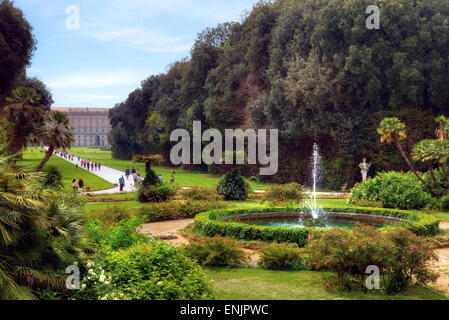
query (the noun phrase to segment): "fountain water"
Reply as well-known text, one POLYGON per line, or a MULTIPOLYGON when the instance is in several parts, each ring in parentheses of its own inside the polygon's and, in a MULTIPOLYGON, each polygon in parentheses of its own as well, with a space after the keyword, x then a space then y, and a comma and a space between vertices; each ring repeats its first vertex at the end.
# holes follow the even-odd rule
POLYGON ((313 192, 311 196, 311 202, 305 202, 307 211, 311 214, 313 221, 322 220, 326 218, 324 210, 320 207, 319 209, 317 206, 317 197, 316 193, 317 183, 319 178, 320 168, 320 157, 318 145, 315 143, 313 147, 313 153, 312 157, 313 167, 312 171, 313 185, 313 192))

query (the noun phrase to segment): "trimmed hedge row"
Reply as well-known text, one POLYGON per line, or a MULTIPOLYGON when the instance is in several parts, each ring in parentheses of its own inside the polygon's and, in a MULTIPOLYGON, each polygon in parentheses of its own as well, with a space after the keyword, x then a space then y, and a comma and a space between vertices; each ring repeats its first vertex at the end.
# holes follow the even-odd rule
MULTIPOLYGON (((227 217, 246 214, 269 212, 295 212, 295 209, 281 208, 262 208, 260 209, 244 209, 213 210, 198 214, 195 218, 194 230, 205 236, 231 236, 238 239, 247 240, 256 240, 286 242, 296 243, 300 246, 304 246, 311 231, 318 229, 312 228, 266 227, 246 224, 241 222, 228 222, 223 220, 227 217)), ((406 226, 414 233, 421 236, 432 236, 437 234, 439 230, 439 220, 432 216, 421 213, 398 210, 371 208, 373 209, 361 208, 324 208, 325 211, 337 213, 349 213, 384 216, 393 217, 407 220, 410 223, 406 226)))

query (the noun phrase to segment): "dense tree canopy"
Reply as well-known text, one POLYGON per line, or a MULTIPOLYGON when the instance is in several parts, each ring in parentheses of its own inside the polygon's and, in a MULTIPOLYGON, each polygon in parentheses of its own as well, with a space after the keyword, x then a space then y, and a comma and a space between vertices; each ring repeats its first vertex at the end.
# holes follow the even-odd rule
POLYGON ((33 52, 35 48, 35 41, 32 32, 32 27, 25 19, 21 10, 13 6, 12 2, 8 0, 1 0, 0 3, 0 109, 6 102, 5 98, 10 94, 12 89, 14 89, 20 76, 24 74, 26 68, 30 63, 33 52))
MULTIPOLYGON (((116 156, 130 158, 133 154, 152 151, 147 137, 151 128, 150 140, 154 142, 154 130, 141 120, 143 113, 148 118, 156 112, 162 119, 164 126, 159 125, 156 136, 164 138, 175 128, 190 128, 193 120, 203 120, 203 128, 212 127, 219 129, 245 127, 277 128, 280 132, 279 173, 270 179, 281 182, 295 181, 308 184, 311 149, 314 142, 319 143, 323 156, 323 170, 327 186, 338 189, 346 184, 350 185, 361 179, 358 164, 364 156, 373 164, 371 173, 385 169, 408 170, 407 166, 391 146, 380 143, 376 128, 384 117, 396 117, 407 124, 407 137, 401 142, 406 154, 410 154, 416 142, 432 135, 435 129, 434 117, 438 114, 448 115, 449 101, 449 0, 391 0, 387 2, 379 0, 280 0, 272 2, 259 2, 241 22, 224 24, 200 33, 189 59, 173 63, 167 73, 152 77, 143 83, 142 87, 110 113, 113 124, 112 140, 116 156), (381 25, 379 31, 366 29, 366 6, 374 4, 379 5, 381 25)), ((160 139, 166 154, 170 151, 170 143, 165 139, 160 139)), ((416 162, 416 169, 422 169, 426 165, 416 162)), ((248 170, 249 175, 258 171, 248 170)))

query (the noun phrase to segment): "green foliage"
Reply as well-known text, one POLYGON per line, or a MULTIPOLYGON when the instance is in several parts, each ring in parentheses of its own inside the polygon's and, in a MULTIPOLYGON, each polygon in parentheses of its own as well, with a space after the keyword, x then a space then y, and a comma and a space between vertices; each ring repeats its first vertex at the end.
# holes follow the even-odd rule
POLYGON ((124 206, 121 206, 117 204, 112 205, 114 206, 109 206, 104 209, 98 210, 89 214, 89 217, 94 220, 99 220, 107 226, 115 225, 123 220, 132 219, 133 215, 130 209, 124 206))
POLYGON ((362 290, 366 291, 365 278, 367 267, 373 265, 379 267, 383 282, 382 287, 388 292, 395 292, 404 291, 415 282, 425 285, 436 280, 438 276, 432 269, 431 264, 438 258, 424 240, 410 233, 404 229, 398 229, 382 232, 360 224, 351 231, 340 228, 336 228, 323 232, 311 234, 309 241, 306 247, 307 265, 314 270, 329 270, 336 273, 338 280, 338 285, 351 289, 362 290))
POLYGON ((170 220, 193 218, 199 213, 208 211, 214 209, 218 209, 227 208, 228 206, 224 201, 190 201, 173 201, 162 203, 158 203, 150 204, 139 210, 138 215, 143 218, 147 222, 154 222, 170 220))
POLYGON ((449 194, 447 194, 445 195, 439 199, 440 209, 444 211, 449 211, 449 194))
POLYGON ((82 256, 83 248, 80 240, 83 231, 84 221, 81 202, 76 195, 50 191, 41 187, 41 175, 18 169, 14 165, 13 156, 6 155, 6 147, 4 143, 0 142, 0 234, 0 250, 1 254, 0 269, 0 299, 34 299, 33 290, 44 289, 60 290, 64 288, 65 282, 64 278, 59 272, 82 256))
POLYGON ((0 77, 2 80, 0 87, 0 101, 4 101, 5 96, 7 96, 15 86, 19 77, 26 68, 31 62, 32 54, 35 49, 36 42, 32 34, 32 27, 25 18, 22 11, 16 7, 12 1, 0 1, 0 37, 2 41, 0 45, 0 55, 3 59, 0 59, 0 77))
POLYGON ((182 193, 182 197, 187 200, 192 200, 217 201, 221 199, 222 198, 218 195, 216 190, 205 187, 189 187, 189 189, 183 190, 182 193))
POLYGON ((222 176, 218 183, 217 190, 218 194, 223 196, 226 201, 244 201, 248 196, 249 191, 250 187, 248 182, 241 176, 239 172, 235 171, 232 171, 222 176))
POLYGON ((143 181, 143 185, 146 186, 152 186, 160 184, 161 182, 159 178, 155 172, 152 169, 147 172, 146 171, 146 175, 143 181))
POLYGON ((137 192, 137 200, 142 203, 155 202, 163 202, 167 201, 171 199, 177 194, 178 186, 166 183, 160 183, 155 185, 141 185, 137 192))
POLYGON ((361 200, 380 201, 385 208, 416 209, 424 208, 431 200, 431 196, 424 191, 422 185, 412 173, 386 172, 378 174, 376 177, 355 185, 351 192, 348 201, 349 204, 357 204, 357 202, 361 200))
POLYGON ((237 267, 243 265, 246 261, 247 255, 239 246, 238 242, 232 238, 212 237, 214 238, 208 238, 201 242, 193 242, 186 246, 184 248, 186 255, 204 266, 219 267, 237 267))
POLYGON ((276 270, 304 270, 306 269, 302 258, 297 246, 293 246, 290 244, 283 244, 273 243, 267 245, 262 248, 259 263, 260 266, 265 269, 276 270))
POLYGON ((433 171, 433 178, 429 171, 423 174, 422 177, 425 183, 424 183, 423 187, 425 191, 433 196, 437 197, 441 197, 447 193, 449 189, 449 182, 446 178, 442 169, 443 168, 439 168, 433 171))
POLYGON ((200 267, 184 255, 182 250, 174 247, 161 241, 151 241, 146 243, 138 243, 128 249, 124 249, 117 251, 108 251, 104 253, 104 267, 112 276, 111 283, 117 286, 126 297, 132 300, 203 300, 212 298, 212 294, 204 277, 203 272, 200 267))
POLYGON ((289 202, 297 204, 301 203, 305 196, 304 195, 302 186, 296 183, 291 183, 286 185, 278 185, 270 186, 263 195, 262 198, 261 203, 268 202, 272 205, 277 206, 275 205, 280 205, 285 204, 289 202))
POLYGON ((89 242, 95 246, 107 246, 114 250, 127 249, 140 242, 148 242, 148 237, 138 232, 137 229, 142 223, 142 219, 134 218, 133 219, 120 221, 116 226, 107 226, 100 221, 90 220, 86 229, 89 242))
POLYGON ((326 187, 331 190, 340 191, 342 190, 342 187, 348 184, 347 176, 346 173, 345 162, 343 158, 338 158, 332 161, 328 161, 322 157, 321 162, 321 167, 323 171, 326 181, 326 187))
POLYGON ((45 187, 58 189, 63 187, 62 179, 62 175, 58 168, 54 166, 47 166, 44 171, 43 186, 45 187))

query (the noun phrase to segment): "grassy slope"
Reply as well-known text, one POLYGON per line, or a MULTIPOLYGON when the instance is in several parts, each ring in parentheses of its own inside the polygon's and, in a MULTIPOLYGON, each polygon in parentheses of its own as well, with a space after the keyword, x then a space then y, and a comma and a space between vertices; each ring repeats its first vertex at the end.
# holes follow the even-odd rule
MULTIPOLYGON (((99 162, 104 165, 123 171, 128 167, 132 169, 133 167, 140 170, 143 174, 145 172, 145 168, 144 164, 140 164, 134 163, 130 160, 118 160, 112 159, 111 152, 98 149, 82 147, 75 147, 70 151, 77 155, 77 156, 99 162)), ((182 186, 194 186, 215 187, 218 181, 218 177, 205 173, 188 171, 181 168, 177 168, 175 178, 177 183, 182 186)), ((170 177, 171 177, 173 168, 154 167, 155 172, 162 175, 165 181, 169 181, 170 177)), ((254 189, 266 189, 268 185, 251 183, 254 189)))
MULTIPOLYGON (((53 166, 57 167, 60 171, 63 177, 63 184, 66 189, 71 189, 72 180, 75 179, 83 178, 86 186, 91 186, 91 191, 104 189, 113 187, 114 185, 92 174, 74 166, 68 162, 53 155, 47 163, 46 166, 53 166)), ((29 149, 23 153, 23 160, 19 162, 19 165, 26 166, 30 166, 33 168, 37 167, 44 156, 44 154, 36 150, 32 151, 29 149)))
POLYGON ((205 268, 206 275, 208 279, 213 280, 212 283, 213 290, 218 300, 340 300, 344 299, 355 300, 414 300, 445 299, 449 298, 442 293, 431 288, 420 288, 416 287, 410 288, 407 292, 395 295, 387 295, 378 291, 371 291, 366 294, 359 292, 350 292, 334 289, 326 289, 325 284, 331 273, 326 273, 306 271, 272 271, 255 268, 237 268, 233 269, 225 268, 205 268))

